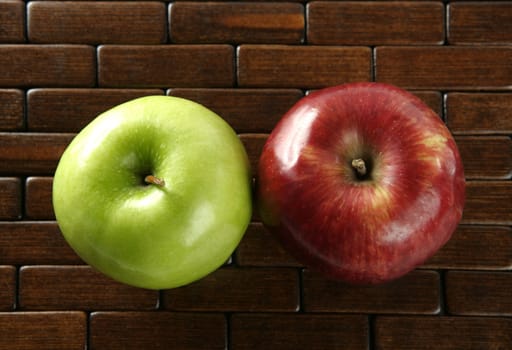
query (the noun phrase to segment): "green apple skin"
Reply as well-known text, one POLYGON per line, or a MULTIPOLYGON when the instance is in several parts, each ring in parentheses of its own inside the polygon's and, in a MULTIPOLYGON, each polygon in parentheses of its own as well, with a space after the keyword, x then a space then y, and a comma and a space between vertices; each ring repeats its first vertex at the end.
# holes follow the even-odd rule
POLYGON ((167 289, 182 286, 202 278, 226 262, 240 241, 251 219, 252 207, 252 180, 248 158, 242 143, 229 125, 212 111, 192 101, 169 96, 149 96, 126 102, 98 116, 75 137, 62 156, 55 173, 53 187, 53 203, 58 225, 68 243, 84 261, 114 279, 133 286, 150 289, 167 289), (144 182, 145 175, 152 175, 166 182, 163 186, 144 182))

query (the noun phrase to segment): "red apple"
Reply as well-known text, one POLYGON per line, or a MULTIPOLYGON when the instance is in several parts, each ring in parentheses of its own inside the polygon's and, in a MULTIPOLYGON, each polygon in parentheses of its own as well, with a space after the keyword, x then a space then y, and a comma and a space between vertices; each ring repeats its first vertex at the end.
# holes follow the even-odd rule
POLYGON ((351 83, 314 92, 302 99, 286 113, 270 135, 263 149, 258 168, 258 204, 262 221, 300 263, 331 278, 358 284, 374 284, 389 281, 406 274, 431 256, 448 241, 461 218, 465 196, 465 185, 462 162, 454 139, 440 118, 417 97, 397 87, 380 83, 351 83))

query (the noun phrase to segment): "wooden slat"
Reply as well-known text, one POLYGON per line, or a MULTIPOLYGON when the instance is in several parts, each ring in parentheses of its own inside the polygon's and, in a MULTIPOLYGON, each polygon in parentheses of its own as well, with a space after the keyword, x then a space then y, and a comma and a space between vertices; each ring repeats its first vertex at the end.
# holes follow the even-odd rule
POLYGON ((446 94, 447 123, 451 131, 457 134, 512 134, 512 94, 508 93, 463 93, 455 92, 446 94))
POLYGON ((458 136, 456 140, 462 159, 464 167, 464 171, 466 179, 509 179, 512 175, 512 139, 505 136, 458 136))
POLYGON ((375 73, 377 81, 391 83, 408 89, 427 89, 450 90, 510 89, 512 85, 512 47, 485 47, 439 46, 421 47, 417 46, 399 47, 384 46, 376 48, 376 62, 375 73))
POLYGON ((418 97, 437 114, 441 117, 443 114, 442 108, 443 108, 442 98, 441 93, 440 93, 436 91, 421 91, 411 90, 413 91, 409 91, 418 97))
POLYGON ((162 95, 164 91, 156 89, 57 89, 33 89, 28 91, 27 96, 27 124, 29 131, 46 132, 62 132, 73 133, 78 132, 97 116, 101 113, 119 104, 139 97, 151 95, 162 95))
POLYGON ((448 35, 448 39, 451 44, 512 44, 512 4, 509 2, 496 2, 480 1, 473 3, 456 3, 448 5, 448 26, 449 30, 448 35))
POLYGON ((164 291, 163 306, 167 309, 187 311, 251 311, 290 312, 297 311, 299 304, 299 278, 297 269, 275 268, 222 268, 196 282, 184 287, 164 291))
POLYGON ((22 208, 21 204, 22 200, 21 195, 22 195, 21 180, 18 178, 0 178, 0 220, 16 220, 21 218, 22 214, 22 208))
POLYGON ((83 264, 82 260, 77 256, 64 239, 60 231, 56 222, 33 222, 24 221, 20 222, 0 222, 0 264, 25 265, 48 264, 83 264))
POLYGON ((87 266, 26 266, 21 268, 19 279, 19 307, 24 310, 108 310, 155 309, 158 304, 158 292, 129 286, 116 282, 87 266))
POLYGON ((17 272, 15 266, 6 266, 0 265, 0 311, 10 311, 14 309, 16 300, 16 278, 17 272))
POLYGON ((154 1, 138 2, 121 1, 115 2, 84 2, 80 3, 56 1, 35 1, 27 4, 28 34, 29 40, 34 43, 63 43, 96 44, 114 43, 119 44, 154 44, 165 43, 167 37, 166 12, 165 4, 154 1))
POLYGON ((327 279, 315 272, 306 269, 303 275, 303 298, 304 308, 307 312, 384 313, 411 314, 437 314, 440 310, 440 286, 439 275, 435 272, 418 270, 412 272, 397 280, 376 286, 355 286, 340 282, 327 279))
POLYGON ((231 318, 231 341, 233 348, 238 350, 269 349, 339 349, 354 350, 367 349, 369 345, 368 335, 369 327, 367 317, 358 315, 321 315, 299 314, 234 314, 231 318))
POLYGON ((509 293, 512 289, 512 272, 450 271, 445 275, 446 281, 446 302, 447 308, 450 314, 459 315, 475 315, 498 316, 512 316, 512 300, 509 293))
POLYGON ((14 175, 15 174, 27 174, 32 175, 49 174, 53 173, 63 152, 74 136, 73 134, 28 133, 0 133, 0 174, 14 175))
POLYGON ((14 312, 0 313, 0 349, 19 350, 33 349, 44 350, 82 350, 86 347, 87 331, 87 319, 86 314, 82 312, 72 311, 58 312, 49 311, 45 312, 14 312))
POLYGON ((104 87, 118 87, 122 88, 133 87, 233 87, 235 75, 234 68, 234 48, 229 45, 149 45, 145 46, 133 45, 106 45, 98 48, 98 66, 99 86, 104 87))
POLYGON ((53 210, 52 199, 52 195, 53 177, 30 177, 26 179, 25 188, 25 215, 28 220, 55 220, 55 214, 53 210))
POLYGON ((209 313, 145 312, 93 312, 90 319, 90 348, 96 350, 136 350, 143 349, 166 350, 171 349, 194 350, 222 350, 227 348, 227 325, 225 316, 221 314, 209 313))
POLYGON ((463 223, 508 225, 512 225, 512 182, 508 181, 471 181, 466 183, 466 201, 462 221, 463 223))
POLYGON ((441 44, 444 40, 444 5, 440 2, 347 2, 315 1, 307 4, 308 31, 307 36, 309 44, 336 45, 397 45, 420 44, 441 44))
POLYGON ((357 81, 369 81, 371 77, 371 50, 367 47, 308 46, 262 45, 241 45, 238 49, 238 83, 241 87, 316 88, 325 87, 342 83, 357 81))
POLYGON ((179 43, 266 43, 299 44, 303 41, 305 23, 303 5, 295 3, 215 2, 175 2, 170 9, 170 35, 172 42, 179 43))
POLYGON ((261 153, 268 136, 267 134, 241 134, 240 138, 245 148, 248 155, 252 171, 254 176, 258 176, 257 175, 259 160, 261 153))
POLYGON ((13 89, 0 89, 0 131, 17 131, 23 129, 24 125, 24 110, 25 98, 24 94, 21 90, 13 89))
POLYGON ((262 223, 251 223, 246 232, 236 251, 236 260, 239 265, 244 266, 283 266, 302 267, 280 244, 264 227, 262 223))
POLYGON ((280 119, 303 95, 302 91, 297 89, 198 89, 176 88, 168 91, 168 95, 186 98, 195 101, 211 109, 222 117, 239 133, 266 133, 270 132, 280 119))
POLYGON ((0 2, 0 21, 1 25, 0 36, 0 43, 21 43, 25 41, 25 5, 23 1, 13 0, 4 0, 0 2))
POLYGON ((36 87, 40 86, 51 87, 89 87, 94 86, 96 79, 95 50, 92 46, 78 45, 0 45, 0 87, 36 87))
POLYGON ((236 251, 236 260, 239 265, 244 266, 276 266, 303 267, 303 265, 297 262, 280 244, 272 234, 266 230, 262 223, 258 222, 255 222, 250 224, 245 234, 236 251))
POLYGON ((447 269, 497 270, 512 269, 512 228, 503 226, 487 226, 459 225, 449 242, 422 266, 426 268, 447 269))
POLYGON ((433 349, 442 350, 465 349, 469 350, 486 349, 508 349, 512 343, 512 320, 505 318, 473 317, 406 317, 382 316, 375 319, 375 334, 374 338, 376 349, 383 350, 428 350, 433 349))

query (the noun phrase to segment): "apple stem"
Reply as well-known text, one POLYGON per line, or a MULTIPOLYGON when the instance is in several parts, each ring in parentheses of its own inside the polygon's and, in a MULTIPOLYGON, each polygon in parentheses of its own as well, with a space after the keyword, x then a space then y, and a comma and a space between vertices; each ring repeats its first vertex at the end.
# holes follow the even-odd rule
POLYGON ((356 159, 354 159, 351 164, 354 169, 356 170, 358 175, 361 176, 365 176, 367 172, 367 170, 366 165, 364 160, 360 158, 356 159))
POLYGON ((152 175, 149 175, 145 177, 144 180, 146 184, 153 184, 161 187, 165 186, 165 182, 163 179, 156 177, 152 175))

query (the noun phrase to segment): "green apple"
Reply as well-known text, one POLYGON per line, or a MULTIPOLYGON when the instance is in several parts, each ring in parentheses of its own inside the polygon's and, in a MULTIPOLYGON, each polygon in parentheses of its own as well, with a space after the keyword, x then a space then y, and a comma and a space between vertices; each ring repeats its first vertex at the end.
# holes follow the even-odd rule
POLYGON ((62 156, 55 173, 53 187, 53 203, 57 221, 65 239, 84 261, 114 279, 134 286, 151 289, 166 289, 181 286, 202 278, 226 262, 240 241, 250 221, 252 209, 251 192, 252 180, 248 158, 243 145, 231 127, 215 113, 197 103, 180 98, 163 96, 150 96, 129 101, 101 114, 82 130, 72 141, 62 156))

